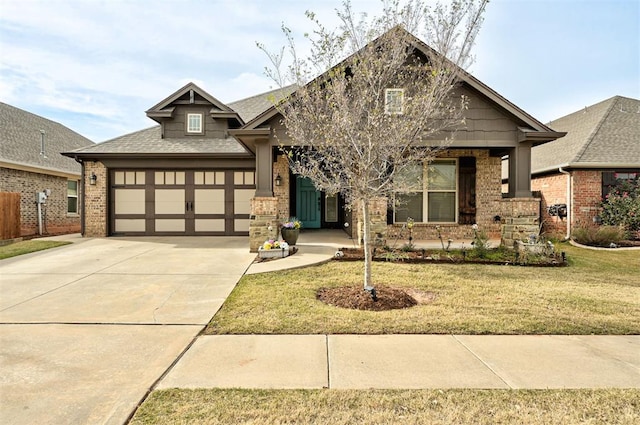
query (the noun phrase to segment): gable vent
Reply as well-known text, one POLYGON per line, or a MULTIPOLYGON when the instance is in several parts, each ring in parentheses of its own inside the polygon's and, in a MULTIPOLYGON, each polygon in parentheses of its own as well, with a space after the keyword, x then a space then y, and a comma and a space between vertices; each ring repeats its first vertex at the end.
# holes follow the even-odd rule
POLYGON ((193 104, 195 101, 194 96, 194 92, 192 88, 189 93, 190 95, 190 104, 193 104))

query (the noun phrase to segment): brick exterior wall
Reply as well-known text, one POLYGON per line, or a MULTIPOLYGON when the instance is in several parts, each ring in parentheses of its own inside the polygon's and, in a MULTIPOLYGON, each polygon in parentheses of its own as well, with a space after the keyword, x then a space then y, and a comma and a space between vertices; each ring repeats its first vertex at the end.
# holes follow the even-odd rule
POLYGON ((100 162, 84 161, 85 173, 85 179, 84 183, 85 193, 85 227, 84 236, 91 237, 103 237, 107 236, 108 191, 107 188, 107 168, 100 162), (97 178, 96 185, 90 185, 90 177, 94 172, 97 178))
MULTIPOLYGON (((571 227, 573 228, 584 225, 593 225, 594 219, 600 212, 600 204, 602 200, 602 170, 572 170, 571 175, 571 195, 570 210, 571 227)), ((561 237, 566 236, 566 219, 550 216, 547 211, 547 206, 559 203, 567 204, 566 193, 566 184, 568 176, 561 174, 554 174, 549 176, 536 177, 532 179, 532 188, 542 192, 543 203, 542 208, 543 230, 546 235, 561 237)))
POLYGON ((277 215, 279 219, 286 220, 290 215, 290 190, 289 192, 290 183, 289 162, 285 155, 279 155, 276 162, 273 165, 273 177, 274 179, 273 184, 274 196, 278 198, 277 209, 277 215), (275 179, 278 175, 280 176, 282 181, 280 186, 276 186, 275 179))
MULTIPOLYGON (((68 214, 67 186, 68 178, 5 168, 0 168, 0 192, 16 192, 21 194, 20 205, 21 237, 38 235, 38 210, 36 200, 36 192, 41 192, 48 188, 52 191, 42 208, 43 218, 43 233, 48 235, 74 233, 80 232, 80 214, 68 214)), ((82 198, 80 193, 78 199, 79 205, 82 198)))
POLYGON ((602 199, 602 171, 586 171, 578 170, 572 172, 572 193, 573 199, 572 206, 573 218, 572 222, 574 226, 587 225, 593 225, 593 218, 598 215, 600 210, 599 205, 602 199))
POLYGON ((532 190, 542 192, 542 205, 541 203, 542 214, 541 218, 542 222, 542 230, 545 236, 558 237, 563 238, 566 234, 567 218, 561 218, 557 216, 551 216, 548 212, 548 207, 555 204, 567 204, 567 199, 566 195, 568 175, 559 174, 550 175, 532 178, 532 190))

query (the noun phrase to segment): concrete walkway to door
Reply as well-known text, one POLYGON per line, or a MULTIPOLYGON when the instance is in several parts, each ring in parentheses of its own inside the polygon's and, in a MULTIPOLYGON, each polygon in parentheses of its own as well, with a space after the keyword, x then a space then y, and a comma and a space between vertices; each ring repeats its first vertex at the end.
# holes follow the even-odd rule
POLYGON ((123 424, 151 387, 187 348, 220 307, 256 255, 248 252, 246 237, 153 237, 85 239, 76 234, 52 239, 67 239, 74 244, 0 261, 0 417, 5 424, 56 423, 123 424))

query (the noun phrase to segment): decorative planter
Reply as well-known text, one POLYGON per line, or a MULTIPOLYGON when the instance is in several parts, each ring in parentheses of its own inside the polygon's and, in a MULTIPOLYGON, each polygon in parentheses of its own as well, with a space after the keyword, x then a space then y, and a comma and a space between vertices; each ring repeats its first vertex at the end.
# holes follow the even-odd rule
POLYGON ((285 227, 281 228, 281 234, 283 239, 291 246, 296 245, 299 234, 299 229, 283 228, 285 227))
POLYGON ((261 247, 260 247, 258 251, 258 254, 260 258, 284 258, 288 256, 289 256, 289 249, 287 248, 279 248, 266 250, 261 247))

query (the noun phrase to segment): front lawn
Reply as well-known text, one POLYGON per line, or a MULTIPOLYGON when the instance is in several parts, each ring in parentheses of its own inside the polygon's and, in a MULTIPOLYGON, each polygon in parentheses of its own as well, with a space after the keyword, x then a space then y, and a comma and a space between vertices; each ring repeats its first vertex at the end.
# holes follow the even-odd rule
POLYGON ((557 248, 567 252, 569 267, 551 268, 462 264, 407 264, 373 263, 374 283, 418 290, 436 299, 408 309, 377 312, 345 309, 324 304, 315 298, 318 288, 361 284, 362 262, 335 262, 303 269, 244 276, 204 332, 210 334, 381 334, 389 333, 452 334, 640 334, 640 251, 592 251, 563 244, 557 248))
POLYGON ((3 259, 26 254, 70 244, 72 242, 60 241, 40 240, 34 239, 32 240, 22 241, 0 246, 0 259, 3 259))
POLYGON ((372 390, 366 391, 344 390, 203 390, 166 390, 153 392, 135 414, 131 425, 154 424, 323 424, 474 424, 481 425, 513 423, 537 425, 572 424, 637 424, 640 420, 640 389, 567 390, 372 390))

